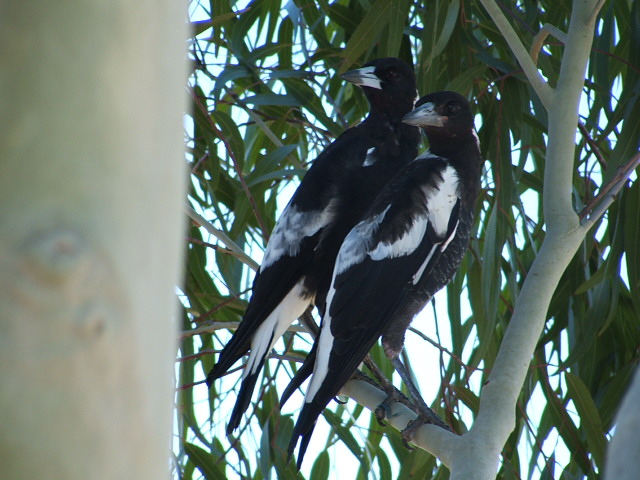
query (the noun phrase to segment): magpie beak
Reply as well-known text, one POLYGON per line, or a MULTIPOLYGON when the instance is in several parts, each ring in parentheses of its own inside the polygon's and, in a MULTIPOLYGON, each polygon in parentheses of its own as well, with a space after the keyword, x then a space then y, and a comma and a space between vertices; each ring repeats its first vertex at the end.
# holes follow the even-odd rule
POLYGON ((422 127, 426 126, 443 127, 448 120, 448 117, 440 115, 436 110, 433 102, 427 102, 406 115, 402 119, 403 123, 422 127))
POLYGON ((381 82, 379 77, 375 75, 375 66, 369 66, 358 69, 348 71, 341 75, 342 79, 359 86, 364 86, 382 90, 381 82))

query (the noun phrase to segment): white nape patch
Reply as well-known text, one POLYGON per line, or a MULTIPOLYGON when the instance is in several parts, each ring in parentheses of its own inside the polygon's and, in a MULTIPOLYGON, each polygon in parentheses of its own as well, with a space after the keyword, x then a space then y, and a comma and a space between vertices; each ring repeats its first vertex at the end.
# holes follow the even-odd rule
POLYGON ((356 225, 349 233, 344 240, 337 257, 334 270, 334 277, 345 271, 351 266, 357 263, 361 263, 367 254, 373 234, 376 232, 390 207, 390 204, 384 211, 370 218, 365 219, 356 225))
POLYGON ((303 212, 298 211, 296 207, 289 204, 280 217, 274 229, 267 245, 261 268, 266 268, 274 263, 284 255, 295 256, 299 251, 301 243, 304 237, 308 237, 313 235, 328 224, 334 216, 333 209, 334 202, 330 202, 328 206, 323 210, 318 210, 303 212))
POLYGON ((424 261, 421 266, 412 278, 412 281, 413 285, 416 285, 422 276, 424 272, 434 253, 438 247, 440 245, 436 244, 435 244, 424 261))
POLYGON ((326 313, 322 323, 317 352, 312 377, 305 395, 305 403, 310 403, 314 398, 328 374, 328 370, 331 352, 334 342, 334 338, 331 332, 331 315, 329 314, 330 308, 335 292, 334 284, 336 275, 335 270, 327 296, 326 305, 326 313))
POLYGON ((306 309, 313 301, 313 297, 309 298, 304 298, 303 279, 295 285, 274 310, 256 330, 252 338, 250 354, 244 369, 243 378, 251 374, 255 374, 258 370, 260 362, 270 351, 276 342, 296 319, 303 314, 306 309))
POLYGON ((447 232, 450 217, 453 209, 458 199, 459 178, 456 171, 452 166, 448 166, 442 173, 443 181, 438 184, 438 189, 424 189, 427 201, 428 218, 435 232, 439 236, 444 236, 447 232))
POLYGON ((375 155, 376 149, 377 148, 373 147, 369 149, 368 148, 366 156, 363 163, 363 166, 367 167, 372 165, 376 163, 378 159, 377 159, 375 155))

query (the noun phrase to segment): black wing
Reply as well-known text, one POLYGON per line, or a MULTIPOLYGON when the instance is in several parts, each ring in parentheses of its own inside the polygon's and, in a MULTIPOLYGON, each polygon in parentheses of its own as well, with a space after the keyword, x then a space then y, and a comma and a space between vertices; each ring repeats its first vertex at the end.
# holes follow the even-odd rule
MULTIPOLYGON (((323 320, 321 333, 315 344, 313 375, 306 394, 304 406, 298 418, 290 446, 290 452, 294 449, 299 436, 302 440, 298 459, 300 464, 317 418, 327 404, 339 391, 362 361, 372 346, 393 321, 397 313, 405 308, 424 276, 431 275, 448 243, 455 234, 460 210, 459 180, 456 171, 444 158, 425 156, 417 159, 399 174, 381 194, 367 216, 346 237, 336 261, 333 280, 327 298, 327 311, 323 320)), ((310 368, 303 366, 300 371, 302 375, 308 374, 310 368)), ((302 382, 294 377, 292 384, 297 385, 302 382)))
POLYGON ((327 235, 326 231, 334 228, 341 200, 340 190, 363 165, 371 152, 373 141, 357 127, 346 132, 329 146, 316 160, 304 178, 278 221, 266 248, 262 264, 254 280, 252 295, 242 321, 231 339, 221 353, 216 364, 206 377, 209 388, 215 379, 220 378, 251 349, 236 405, 231 415, 227 431, 231 432, 239 425, 241 417, 248 406, 260 371, 272 346, 282 334, 314 301, 317 284, 308 289, 306 278, 314 269, 319 244, 327 235))

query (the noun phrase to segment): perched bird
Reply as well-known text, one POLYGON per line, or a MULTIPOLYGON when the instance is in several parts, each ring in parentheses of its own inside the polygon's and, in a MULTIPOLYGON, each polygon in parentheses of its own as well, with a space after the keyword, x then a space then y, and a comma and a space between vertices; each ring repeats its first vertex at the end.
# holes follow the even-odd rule
POLYGON ((227 429, 227 435, 238 427, 242 415, 248 407, 260 370, 275 343, 292 323, 311 305, 316 304, 322 309, 329 285, 336 256, 345 236, 357 222, 386 183, 417 155, 420 136, 419 128, 402 122, 402 117, 412 110, 417 97, 415 78, 412 68, 398 58, 384 58, 370 62, 362 68, 346 72, 342 78, 361 87, 370 105, 370 113, 362 123, 347 130, 323 151, 315 160, 277 222, 266 248, 262 264, 254 279, 252 295, 242 321, 206 378, 209 387, 250 350, 250 355, 245 365, 241 387, 227 429))
POLYGON ((318 416, 352 375, 380 336, 386 356, 396 360, 403 347, 405 332, 413 318, 439 289, 447 284, 459 266, 468 246, 475 202, 479 191, 482 162, 479 144, 468 102, 458 94, 450 91, 428 94, 417 102, 416 109, 404 117, 404 122, 424 128, 431 150, 420 155, 395 176, 383 190, 361 220, 347 235, 337 257, 319 334, 309 355, 284 393, 281 403, 312 373, 303 407, 298 417, 289 447, 290 456, 301 438, 297 462, 299 469, 318 416))

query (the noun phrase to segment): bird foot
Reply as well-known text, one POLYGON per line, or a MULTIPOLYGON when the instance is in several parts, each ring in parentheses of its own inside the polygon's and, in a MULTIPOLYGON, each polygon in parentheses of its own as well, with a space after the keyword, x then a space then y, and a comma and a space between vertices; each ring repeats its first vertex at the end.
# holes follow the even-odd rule
POLYGON ((409 422, 405 428, 401 432, 401 436, 404 447, 410 450, 415 450, 410 444, 414 439, 415 433, 418 428, 427 422, 419 416, 417 418, 409 422))
POLYGON ((379 425, 384 426, 388 426, 384 419, 392 417, 391 408, 392 404, 398 402, 403 404, 412 410, 417 413, 415 406, 411 402, 403 393, 391 384, 389 383, 380 387, 388 394, 384 401, 378 405, 374 412, 379 425))
POLYGON ((417 418, 409 422, 405 428, 401 432, 402 440, 405 447, 410 450, 415 449, 408 444, 413 441, 416 432, 421 425, 430 424, 435 425, 453 433, 453 430, 429 407, 423 402, 417 401, 415 407, 419 412, 417 418))

